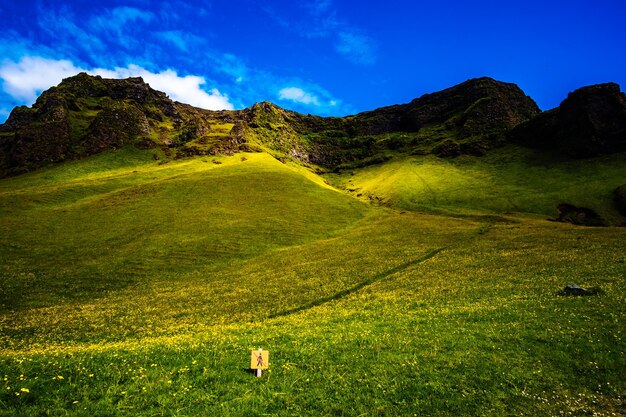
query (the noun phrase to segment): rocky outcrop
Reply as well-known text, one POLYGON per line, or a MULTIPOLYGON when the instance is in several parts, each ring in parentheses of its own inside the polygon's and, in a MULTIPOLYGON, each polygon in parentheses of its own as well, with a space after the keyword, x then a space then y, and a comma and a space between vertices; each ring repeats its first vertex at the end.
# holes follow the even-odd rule
POLYGON ((571 157, 583 158, 612 153, 626 151, 626 96, 620 90, 619 84, 611 83, 583 87, 573 92, 556 108, 541 114, 531 120, 521 124, 511 131, 508 138, 512 141, 529 147, 555 150, 571 157))
POLYGON ((269 102, 258 103, 247 109, 236 111, 209 111, 172 101, 164 93, 154 90, 140 78, 106 79, 81 73, 42 93, 32 108, 23 106, 14 109, 6 122, 0 126, 0 177, 26 172, 51 163, 88 156, 107 150, 132 145, 142 149, 161 148, 164 156, 176 158, 194 155, 266 150, 281 160, 290 158, 332 169, 361 166, 370 162, 384 160, 390 151, 416 155, 434 154, 446 159, 462 155, 482 156, 492 148, 505 143, 505 138, 530 146, 559 149, 571 155, 580 156, 624 150, 625 125, 624 96, 615 84, 587 87, 572 93, 557 110, 541 113, 535 102, 516 85, 487 78, 476 78, 439 92, 424 95, 406 104, 390 106, 341 118, 305 115, 283 109, 269 102))
POLYGON ((431 153, 447 158, 465 154, 479 156, 484 155, 489 149, 502 144, 505 132, 540 113, 538 105, 514 84, 500 82, 489 78, 479 78, 470 80, 445 90, 420 97, 407 104, 389 106, 343 118, 306 118, 299 124, 306 129, 299 132, 305 134, 313 133, 310 161, 323 165, 342 165, 358 159, 369 158, 386 150, 403 151, 413 154, 431 153))
POLYGON ((353 130, 360 134, 378 134, 391 131, 417 132, 425 126, 435 124, 445 124, 446 128, 460 138, 505 132, 520 123, 526 121, 541 112, 535 102, 529 97, 515 84, 500 82, 487 77, 470 80, 442 91, 424 95, 404 105, 396 105, 382 108, 369 112, 364 112, 349 118, 353 130))
POLYGON ((143 149, 156 147, 167 148, 177 148, 185 155, 208 153, 237 148, 238 142, 230 137, 228 123, 233 117, 227 112, 214 112, 198 109, 170 100, 166 94, 153 89, 140 78, 108 79, 81 73, 42 93, 31 109, 24 106, 15 108, 5 123, 0 126, 0 177, 27 172, 48 164, 78 158, 129 145, 134 145, 143 149), (219 125, 224 139, 219 141, 209 141, 213 125, 219 125))

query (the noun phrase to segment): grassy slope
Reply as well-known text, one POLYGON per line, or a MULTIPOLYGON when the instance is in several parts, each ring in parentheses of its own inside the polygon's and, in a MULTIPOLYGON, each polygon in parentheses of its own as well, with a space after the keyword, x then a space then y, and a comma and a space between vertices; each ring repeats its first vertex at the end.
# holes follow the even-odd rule
POLYGON ((369 207, 326 186, 320 179, 261 154, 218 158, 221 164, 195 159, 159 165, 146 154, 126 150, 0 182, 0 204, 3 311, 0 316, 2 351, 0 355, 0 415, 74 414, 79 415, 540 415, 611 415, 622 409, 626 391, 623 372, 626 367, 624 229, 615 228, 581 228, 518 215, 493 224, 490 217, 463 219, 369 207), (271 351, 271 369, 260 381, 245 372, 250 348, 260 346, 271 351), (557 290, 572 283, 603 288, 605 295, 579 298, 558 297, 557 290))
POLYGON ((330 181, 365 197, 376 196, 393 205, 403 208, 429 211, 460 212, 484 211, 503 212, 509 211, 534 213, 555 217, 559 214, 556 207, 561 202, 592 208, 611 223, 621 223, 623 219, 612 205, 612 191, 626 181, 626 163, 623 154, 584 160, 563 160, 554 155, 513 146, 491 151, 488 156, 479 158, 468 156, 451 159, 443 159, 432 156, 403 157, 382 165, 378 165, 355 171, 354 176, 349 172, 330 177, 330 181))
POLYGON ((84 299, 129 285, 143 284, 143 280, 175 279, 184 272, 203 270, 215 271, 227 264, 261 254, 273 248, 299 244, 329 236, 364 216, 368 210, 366 206, 328 188, 322 187, 299 174, 299 168, 290 168, 263 154, 250 154, 242 161, 241 156, 218 159, 198 159, 162 165, 144 160, 137 166, 132 164, 110 167, 107 163, 114 155, 103 156, 97 164, 92 160, 5 181, 0 186, 0 210, 4 233, 0 242, 1 267, 13 286, 2 294, 2 309, 53 305, 67 297, 84 299), (99 171, 99 166, 107 166, 106 171, 99 171))

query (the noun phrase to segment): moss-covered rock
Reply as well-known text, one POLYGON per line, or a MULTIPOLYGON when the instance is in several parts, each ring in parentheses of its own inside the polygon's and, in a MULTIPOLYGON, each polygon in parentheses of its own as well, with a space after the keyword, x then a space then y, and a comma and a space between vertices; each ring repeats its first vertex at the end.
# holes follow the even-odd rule
POLYGON ((579 207, 566 203, 558 204, 559 217, 556 219, 561 222, 570 223, 577 225, 598 227, 603 226, 607 226, 607 224, 598 213, 591 209, 583 207, 579 207))
MULTIPOLYGON (((154 90, 140 78, 106 79, 81 73, 42 93, 32 108, 22 107, 15 108, 4 125, 0 125, 0 176, 13 175, 55 162, 81 157, 131 144, 142 149, 160 147, 165 155, 178 156, 222 153, 227 154, 241 150, 266 150, 284 160, 293 159, 331 169, 343 166, 366 165, 389 153, 422 154, 431 152, 442 157, 454 157, 462 154, 482 156, 490 149, 504 143, 509 131, 527 132, 515 126, 536 126, 552 133, 552 111, 539 116, 538 106, 515 85, 486 78, 473 79, 439 92, 425 95, 406 104, 390 106, 341 118, 305 115, 283 109, 269 102, 258 103, 247 109, 236 111, 211 111, 172 101, 164 93, 154 90)), ((601 131, 621 132, 621 109, 606 105, 605 94, 595 93, 574 94, 563 108, 575 109, 564 113, 578 115, 576 108, 589 109, 584 115, 594 114, 591 123, 601 131)), ((619 102, 621 96, 610 87, 612 100, 619 102)), ((604 145, 616 141, 597 136, 604 145)), ((567 145, 580 150, 575 141, 567 145)), ((609 146, 601 149, 615 150, 619 148, 609 146)))
POLYGON ((138 108, 134 105, 121 101, 115 101, 98 113, 90 125, 89 130, 85 138, 86 154, 93 154, 101 152, 108 149, 116 149, 129 144, 139 143, 150 134, 149 124, 146 115, 138 108))
MULTIPOLYGON (((116 79, 105 79, 81 73, 42 93, 31 109, 23 106, 14 109, 6 122, 0 126, 0 154, 0 176, 13 175, 32 170, 51 163, 77 158, 128 145, 134 145, 143 149, 159 146, 163 148, 181 146, 210 132, 212 125, 221 125, 226 120, 234 119, 231 112, 210 112, 170 100, 164 93, 154 90, 140 78, 116 79)), ((218 149, 231 149, 237 141, 226 133, 221 136, 226 145, 214 147, 218 149)))
POLYGON ((451 140, 446 140, 440 144, 436 146, 432 149, 432 153, 442 158, 453 158, 461 155, 461 149, 460 145, 456 142, 451 140))

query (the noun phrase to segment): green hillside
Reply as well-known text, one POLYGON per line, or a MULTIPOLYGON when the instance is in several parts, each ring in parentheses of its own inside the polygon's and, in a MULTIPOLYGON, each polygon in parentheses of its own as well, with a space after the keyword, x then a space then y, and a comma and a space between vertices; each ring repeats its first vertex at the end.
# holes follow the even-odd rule
POLYGON ((626 97, 614 83, 587 87, 570 94, 561 107, 543 113, 518 86, 482 77, 405 103, 341 118, 301 115, 264 101, 244 110, 208 111, 173 101, 138 78, 112 80, 80 74, 43 93, 32 107, 16 107, 0 131, 0 416, 516 416, 617 416, 626 410, 626 264, 625 157, 626 97), (248 372, 250 349, 270 350, 270 367, 259 379, 248 372), (582 295, 563 290, 568 285, 583 286, 582 295))
POLYGON ((432 156, 410 156, 398 155, 388 162, 357 170, 347 170, 338 175, 328 175, 332 183, 363 199, 374 201, 405 209, 453 214, 469 214, 479 211, 486 211, 496 214, 507 212, 534 213, 554 218, 558 215, 557 206, 562 203, 591 208, 610 224, 625 223, 614 202, 614 191, 626 181, 625 153, 586 159, 568 159, 551 152, 534 150, 510 145, 492 151, 480 158, 465 155, 454 159, 445 159, 432 156))
POLYGON ((569 161, 516 148, 504 148, 483 158, 468 157, 446 160, 428 156, 395 156, 388 163, 319 176, 295 163, 282 163, 265 153, 238 153, 232 156, 203 156, 165 162, 153 159, 154 152, 125 148, 0 181, 0 297, 0 415, 121 415, 222 416, 289 415, 489 415, 493 416, 620 415, 626 400, 626 328, 624 228, 597 228, 545 221, 560 201, 589 206, 614 222, 620 219, 610 203, 612 189, 625 182, 623 154, 582 161, 569 161), (269 349, 271 367, 259 380, 247 372, 250 348, 269 349), (564 286, 573 284, 597 289, 596 295, 581 297, 559 295, 564 286))
POLYGON ((265 153, 180 161, 162 165, 150 159, 148 154, 130 150, 114 152, 91 159, 5 181, 0 186, 0 205, 4 233, 0 249, 2 268, 6 275, 15 279, 10 291, 3 292, 2 309, 43 307, 69 297, 80 299, 149 280, 176 280, 182 274, 201 271, 214 272, 233 262, 239 262, 277 248, 301 244, 328 237, 349 226, 367 214, 366 206, 326 186, 301 168, 282 164, 265 153), (117 157, 127 157, 127 162, 116 162, 117 157))

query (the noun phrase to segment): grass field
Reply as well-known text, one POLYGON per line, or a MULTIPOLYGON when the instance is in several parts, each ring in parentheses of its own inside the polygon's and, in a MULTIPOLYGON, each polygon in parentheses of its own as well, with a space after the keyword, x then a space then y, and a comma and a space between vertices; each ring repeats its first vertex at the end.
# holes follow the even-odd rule
MULTIPOLYGON (((445 169, 439 159, 400 160, 327 179, 382 195, 391 207, 371 205, 333 187, 297 165, 283 164, 263 153, 172 161, 162 165, 151 154, 128 149, 0 181, 0 266, 2 295, 0 310, 0 415, 240 416, 437 415, 620 416, 626 412, 626 238, 624 228, 587 228, 545 221, 547 203, 564 197, 594 203, 602 191, 625 179, 618 158, 576 166, 563 162, 548 171, 560 181, 539 192, 544 169, 517 156, 506 163, 504 153, 491 156, 495 161, 460 159, 445 169), (259 379, 247 371, 251 348, 270 350, 270 369, 259 379), (421 200, 416 178, 403 173, 415 165, 437 197, 437 202, 421 200), (559 291, 568 284, 601 288, 601 294, 587 297, 560 296, 559 291), (508 195, 515 203, 515 213, 488 197, 508 195), (589 185, 564 188, 584 175, 589 185), (511 180, 524 171, 527 179, 511 180)), ((594 205, 606 216, 617 216, 603 205, 594 205)))
POLYGON ((464 213, 476 211, 536 213, 554 218, 558 215, 557 206, 563 202, 593 209, 611 224, 619 224, 625 221, 612 204, 613 190, 626 182, 626 173, 623 154, 580 160, 565 159, 547 152, 539 152, 511 145, 493 151, 483 158, 464 156, 453 159, 444 159, 432 156, 399 157, 390 162, 355 171, 346 171, 339 175, 331 176, 332 182, 365 199, 375 198, 397 207, 414 210, 448 213, 464 213))

